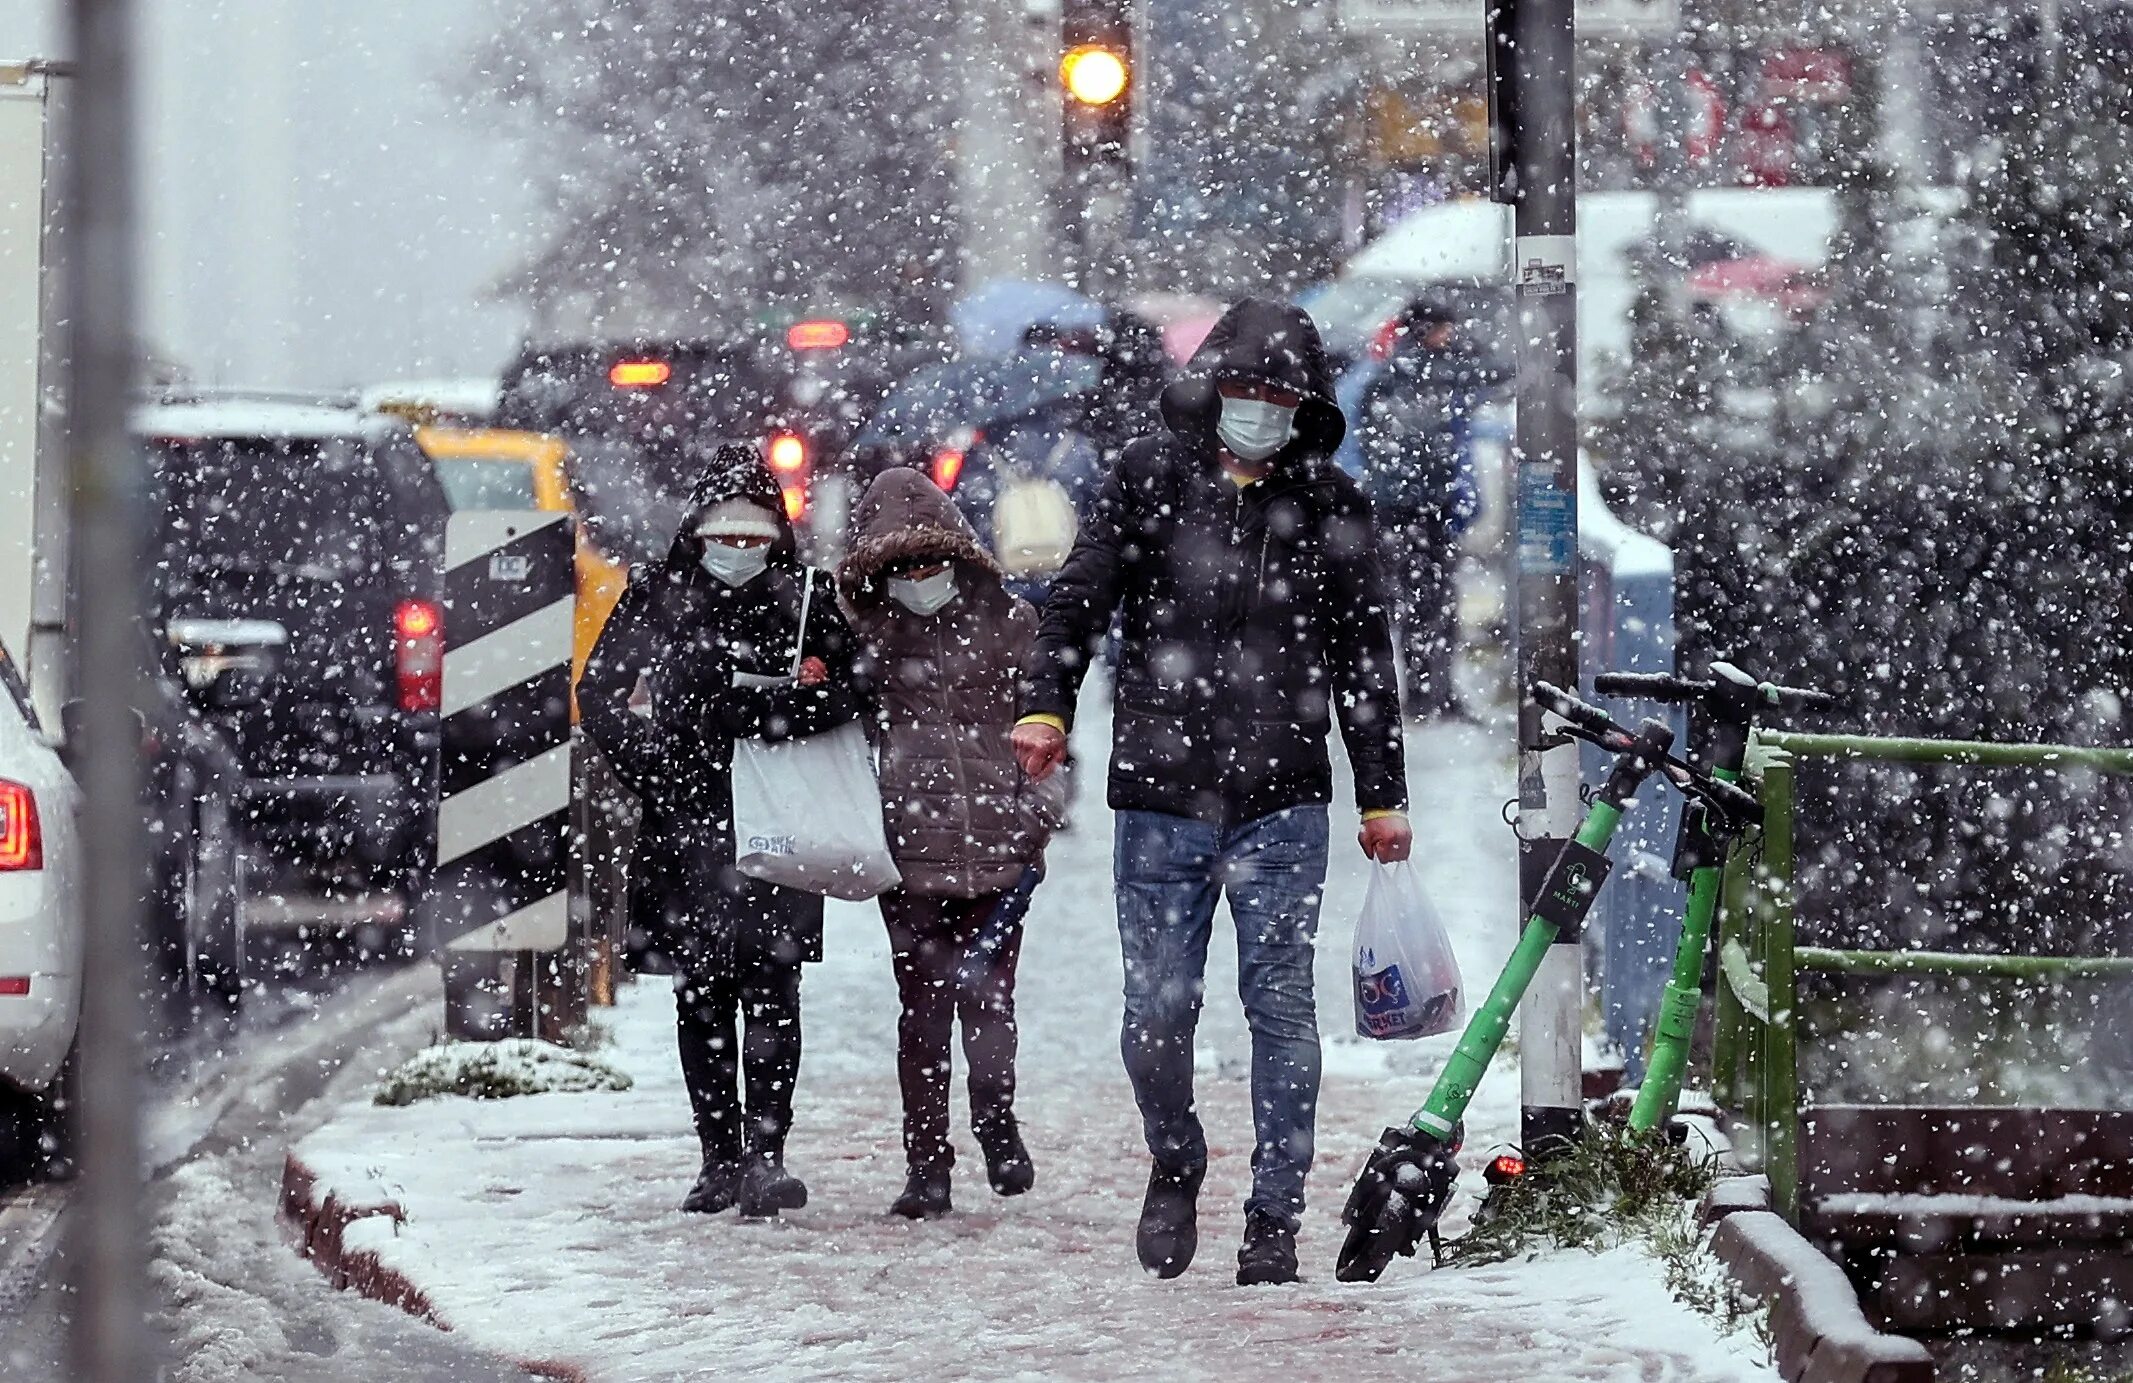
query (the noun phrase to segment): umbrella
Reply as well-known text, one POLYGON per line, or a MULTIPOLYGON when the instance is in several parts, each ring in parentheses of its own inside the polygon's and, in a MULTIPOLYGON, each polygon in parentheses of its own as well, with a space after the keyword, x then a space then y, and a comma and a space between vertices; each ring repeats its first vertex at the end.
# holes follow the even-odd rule
POLYGON ((931 445, 961 428, 986 429, 1095 392, 1103 380, 1103 363, 1095 358, 1056 351, 1029 351, 1005 361, 956 361, 921 369, 895 388, 855 439, 854 448, 890 448, 902 450, 931 445))
POLYGON ((1020 280, 998 280, 985 284, 956 303, 949 312, 964 358, 998 361, 1012 357, 1020 348, 1029 326, 1044 324, 1075 331, 1094 331, 1103 325, 1107 316, 1099 304, 1060 284, 1020 280))

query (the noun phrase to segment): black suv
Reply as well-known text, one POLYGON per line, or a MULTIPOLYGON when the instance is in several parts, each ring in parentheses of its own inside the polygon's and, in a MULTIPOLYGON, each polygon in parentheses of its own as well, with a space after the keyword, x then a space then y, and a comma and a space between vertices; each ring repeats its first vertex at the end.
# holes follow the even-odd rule
POLYGON ((416 936, 414 903, 434 852, 443 667, 442 550, 446 505, 407 424, 335 404, 262 397, 214 396, 161 402, 136 413, 158 504, 154 620, 158 633, 189 660, 242 657, 269 670, 244 696, 204 698, 203 710, 234 733, 244 778, 241 795, 246 833, 255 846, 246 922, 255 935, 280 929, 351 936, 362 950, 407 949, 416 936))

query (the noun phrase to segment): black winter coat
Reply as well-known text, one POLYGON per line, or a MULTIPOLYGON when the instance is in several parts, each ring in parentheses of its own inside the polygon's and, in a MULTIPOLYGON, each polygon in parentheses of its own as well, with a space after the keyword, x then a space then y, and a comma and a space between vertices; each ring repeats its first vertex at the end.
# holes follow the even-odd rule
POLYGON ((1044 604, 1036 675, 1024 711, 1070 718, 1082 676, 1118 611, 1122 617, 1108 798, 1113 808, 1145 810, 1233 825, 1332 796, 1326 737, 1338 718, 1362 809, 1405 809, 1406 793, 1395 658, 1369 505, 1353 481, 1329 461, 1345 429, 1315 326, 1300 309, 1255 298, 1230 309, 1162 400, 1166 430, 1131 444, 1108 478, 1044 604), (1294 437, 1266 479, 1241 490, 1222 473, 1214 430, 1218 380, 1245 377, 1277 383, 1303 395, 1294 437))
POLYGON ((616 774, 640 799, 644 814, 630 862, 631 926, 643 930, 642 944, 688 970, 723 966, 731 940, 745 932, 772 953, 789 952, 792 960, 821 958, 822 899, 741 876, 733 865, 731 753, 737 735, 774 740, 817 733, 854 718, 858 704, 852 687, 853 639, 837 607, 834 582, 828 573, 815 574, 803 655, 823 658, 831 677, 824 687, 736 688, 735 672, 783 675, 791 669, 806 572, 797 559, 774 477, 752 450, 724 446, 691 495, 690 512, 666 560, 635 567, 587 662, 578 690, 582 728, 603 750, 616 774), (705 573, 693 527, 701 510, 739 494, 776 511, 784 530, 765 573, 735 589, 705 573), (641 677, 650 696, 648 716, 629 706, 641 677))

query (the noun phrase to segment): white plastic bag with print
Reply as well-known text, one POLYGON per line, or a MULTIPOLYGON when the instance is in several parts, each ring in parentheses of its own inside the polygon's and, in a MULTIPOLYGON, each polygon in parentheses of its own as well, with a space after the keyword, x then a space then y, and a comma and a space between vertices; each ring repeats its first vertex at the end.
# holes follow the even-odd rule
POLYGON ((1384 1040, 1422 1038, 1451 1030, 1463 1017, 1463 981, 1447 934, 1411 863, 1375 864, 1356 931, 1353 966, 1356 1031, 1361 1036, 1384 1040))

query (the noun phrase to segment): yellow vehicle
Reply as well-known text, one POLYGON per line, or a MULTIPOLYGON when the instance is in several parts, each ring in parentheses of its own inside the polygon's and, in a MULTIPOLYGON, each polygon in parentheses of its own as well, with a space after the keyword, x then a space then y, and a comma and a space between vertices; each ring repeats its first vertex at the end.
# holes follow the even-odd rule
MULTIPOLYGON (((531 509, 576 513, 565 467, 569 449, 561 439, 546 434, 487 427, 468 427, 429 423, 415 428, 415 441, 430 459, 451 509, 531 509)), ((579 525, 575 541, 576 602, 571 677, 575 720, 575 687, 591 649, 627 582, 627 569, 598 552, 579 525)))

